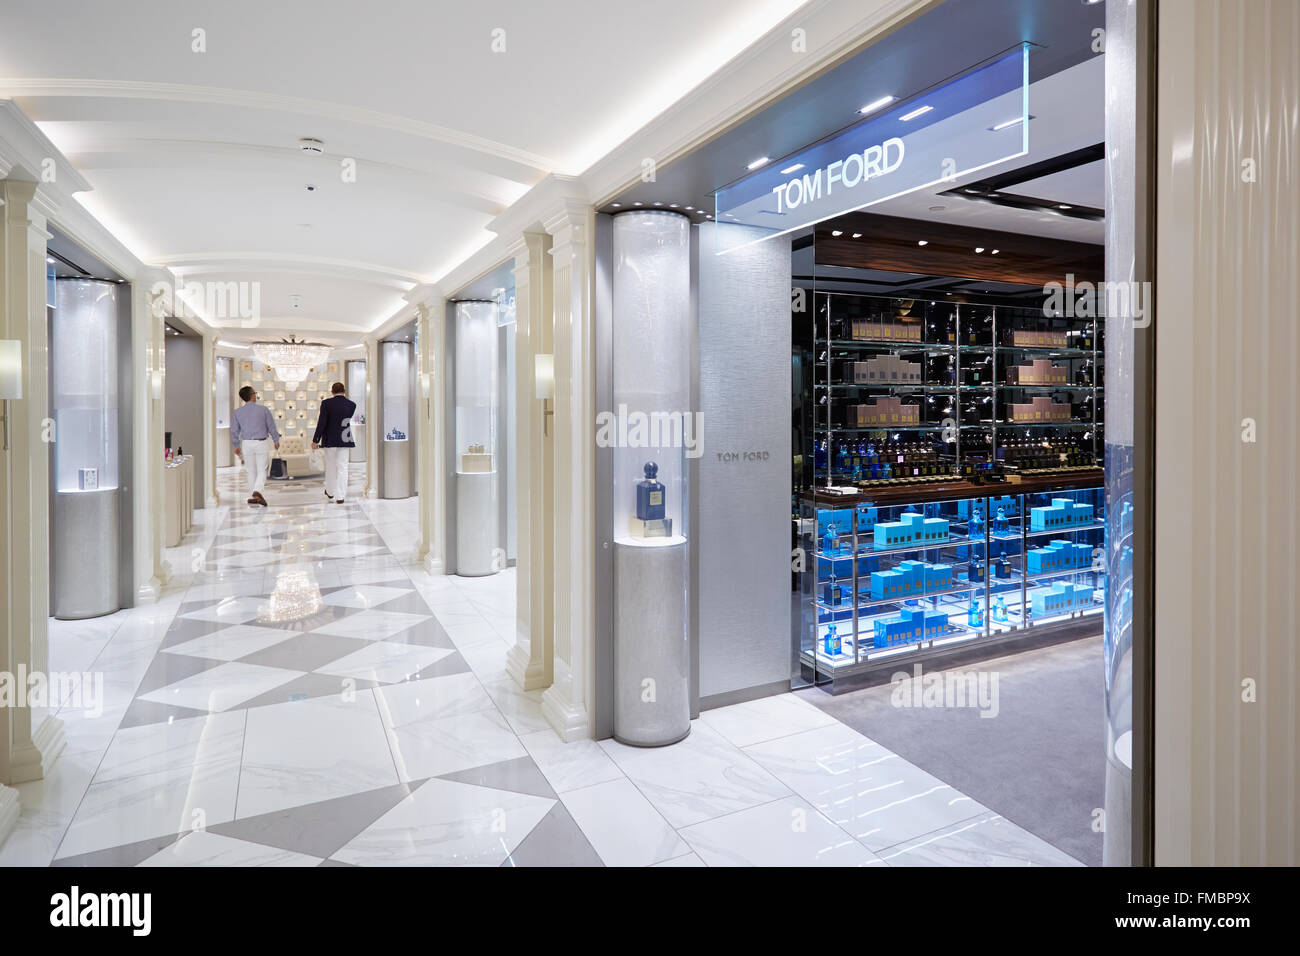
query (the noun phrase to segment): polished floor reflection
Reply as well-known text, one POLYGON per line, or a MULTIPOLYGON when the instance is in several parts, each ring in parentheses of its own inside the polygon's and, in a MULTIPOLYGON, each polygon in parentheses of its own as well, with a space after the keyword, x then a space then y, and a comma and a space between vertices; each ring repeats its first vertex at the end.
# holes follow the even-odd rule
POLYGON ((166 556, 174 574, 161 603, 86 622, 51 622, 51 669, 103 674, 102 713, 63 707, 68 746, 46 780, 19 786, 24 816, 0 852, 0 865, 290 866, 372 865, 1077 865, 1069 857, 792 694, 708 711, 679 745, 639 750, 612 741, 561 743, 542 715, 540 692, 521 692, 505 672, 506 651, 514 641, 514 572, 483 578, 429 577, 411 561, 417 547, 415 501, 366 501, 356 471, 346 505, 330 504, 315 480, 271 484, 266 509, 245 506, 235 471, 220 475, 221 507, 202 511, 192 533, 166 556))

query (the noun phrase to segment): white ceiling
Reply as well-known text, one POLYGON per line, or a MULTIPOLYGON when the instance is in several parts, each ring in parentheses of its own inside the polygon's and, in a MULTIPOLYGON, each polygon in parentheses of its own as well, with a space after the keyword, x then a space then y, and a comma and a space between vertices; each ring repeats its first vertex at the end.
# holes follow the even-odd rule
MULTIPOLYGON (((187 281, 260 282, 263 328, 313 333, 329 342, 353 341, 398 311, 403 291, 439 278, 491 239, 487 223, 550 172, 579 174, 806 2, 802 0, 655 0, 652 19, 643 4, 566 0, 563 5, 522 0, 484 4, 382 0, 338 6, 311 0, 134 1, 129 4, 50 0, 6 7, 0 41, 0 98, 13 98, 94 188, 77 198, 145 263, 169 266, 187 281), (323 140, 324 156, 307 156, 296 148, 301 136, 323 140), (194 29, 205 30, 206 53, 192 51, 194 29), (343 162, 355 159, 356 182, 343 182, 343 162), (497 29, 504 30, 504 53, 491 49, 497 29), (290 308, 289 295, 301 295, 301 310, 290 308)), ((247 342, 255 333, 232 326, 222 337, 247 342)))

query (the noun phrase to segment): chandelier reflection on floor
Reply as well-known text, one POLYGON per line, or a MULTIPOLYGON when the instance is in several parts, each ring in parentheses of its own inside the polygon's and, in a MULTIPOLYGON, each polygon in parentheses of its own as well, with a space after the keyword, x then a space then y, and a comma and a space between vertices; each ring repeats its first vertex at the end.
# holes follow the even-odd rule
POLYGON ((310 571, 302 567, 290 567, 278 573, 275 587, 270 597, 270 605, 260 620, 277 623, 293 622, 309 617, 319 612, 322 607, 322 598, 319 586, 310 571))

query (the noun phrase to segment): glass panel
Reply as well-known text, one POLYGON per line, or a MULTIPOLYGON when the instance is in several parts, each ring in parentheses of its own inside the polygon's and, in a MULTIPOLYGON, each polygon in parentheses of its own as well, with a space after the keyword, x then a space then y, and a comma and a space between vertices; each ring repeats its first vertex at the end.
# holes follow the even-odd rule
POLYGON ((381 347, 381 360, 383 364, 383 426, 385 430, 384 438, 386 442, 407 441, 409 437, 411 346, 403 342, 382 342, 381 347))
POLYGON ((57 283, 58 304, 52 318, 51 382, 55 430, 54 463, 57 492, 116 488, 118 484, 118 405, 117 342, 119 285, 99 280, 60 279, 57 283))

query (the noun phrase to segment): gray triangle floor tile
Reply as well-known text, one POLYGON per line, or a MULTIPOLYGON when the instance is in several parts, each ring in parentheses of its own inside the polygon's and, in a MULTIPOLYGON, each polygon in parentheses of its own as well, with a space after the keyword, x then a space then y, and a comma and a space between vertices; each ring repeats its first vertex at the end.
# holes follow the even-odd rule
POLYGON ((51 867, 133 867, 174 843, 190 831, 183 834, 172 834, 111 848, 59 859, 52 860, 51 867))
MULTIPOLYGON (((239 709, 264 706, 306 699, 338 695, 345 689, 342 677, 318 674, 305 674, 240 705, 239 709)), ((358 692, 381 686, 378 682, 362 679, 355 679, 355 686, 347 685, 358 692)))
POLYGON ((353 864, 331 859, 324 859, 317 867, 335 867, 358 868, 353 864))
MULTIPOLYGON (((387 638, 387 642, 413 644, 450 649, 456 649, 455 645, 436 618, 431 616, 426 620, 416 624, 387 638)), ((399 610, 386 604, 381 610, 399 610)), ((430 614, 427 610, 422 612, 406 612, 430 614)))
MULTIPOLYGON (((178 614, 165 634, 160 646, 164 648, 173 646, 196 638, 201 637, 230 626, 230 622, 223 622, 186 619, 178 614)), ((195 605, 194 610, 202 610, 202 606, 195 605)))
POLYGON ((213 833, 314 856, 328 858, 353 839, 415 790, 420 783, 395 785, 221 824, 207 828, 213 833))
POLYGON ((240 663, 245 663, 303 671, 313 671, 360 649, 371 643, 365 640, 334 635, 314 633, 304 633, 280 643, 240 658, 240 663))
POLYGON ((557 795, 531 757, 525 756, 442 775, 441 779, 497 789, 556 799, 557 795))
POLYGON ((195 675, 222 665, 223 661, 206 659, 183 654, 165 653, 157 653, 135 691, 136 696, 144 695, 195 675))
POLYGON ((136 698, 128 707, 119 725, 119 729, 164 722, 171 718, 178 720, 198 716, 206 716, 207 712, 181 706, 159 703, 136 698))
POLYGON ((582 831, 561 802, 557 802, 548 814, 530 832, 503 863, 502 867, 601 867, 605 865, 582 831))
POLYGON ((420 596, 418 592, 411 588, 408 593, 394 598, 382 604, 376 605, 376 609, 429 615, 433 613, 424 599, 420 596))
POLYGON ((416 680, 462 673, 472 670, 468 664, 458 652, 454 652, 441 659, 421 669, 406 679, 416 680))

